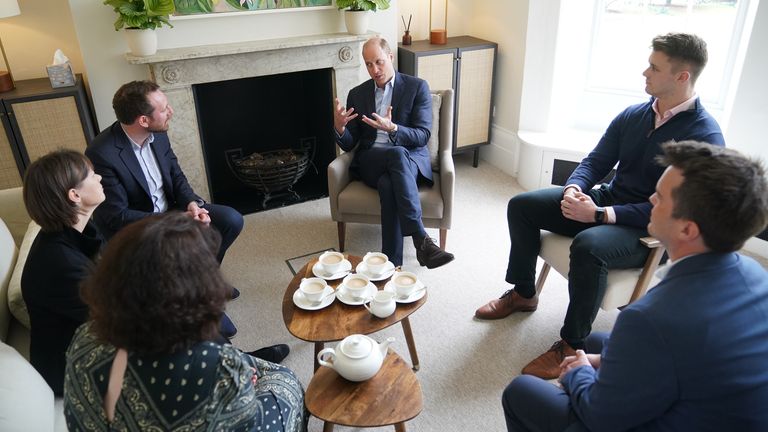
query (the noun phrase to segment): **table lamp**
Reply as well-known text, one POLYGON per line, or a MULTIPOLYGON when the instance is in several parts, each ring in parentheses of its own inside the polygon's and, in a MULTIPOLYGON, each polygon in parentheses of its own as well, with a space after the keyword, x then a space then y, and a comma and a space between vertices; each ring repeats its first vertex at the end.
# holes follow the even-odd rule
MULTIPOLYGON (((0 92, 4 92, 12 90, 14 86, 11 70, 8 64, 7 57, 0 37, 0 51, 2 54, 6 70, 0 72, 0 92)), ((17 0, 0 0, 0 18, 4 18, 13 16, 20 15, 20 11, 17 0)))
POLYGON ((443 24, 443 28, 433 28, 433 2, 434 1, 430 0, 430 43, 442 45, 443 44, 447 44, 447 8, 448 0, 444 0, 444 5, 442 10, 443 24))

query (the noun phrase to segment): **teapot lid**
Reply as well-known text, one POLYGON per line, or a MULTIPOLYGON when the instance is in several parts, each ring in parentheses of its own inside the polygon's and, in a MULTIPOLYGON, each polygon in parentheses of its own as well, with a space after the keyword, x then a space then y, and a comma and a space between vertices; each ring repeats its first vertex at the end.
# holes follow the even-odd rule
POLYGON ((354 359, 367 357, 371 353, 373 341, 369 338, 363 335, 351 335, 346 338, 340 343, 339 347, 342 353, 346 356, 354 359))

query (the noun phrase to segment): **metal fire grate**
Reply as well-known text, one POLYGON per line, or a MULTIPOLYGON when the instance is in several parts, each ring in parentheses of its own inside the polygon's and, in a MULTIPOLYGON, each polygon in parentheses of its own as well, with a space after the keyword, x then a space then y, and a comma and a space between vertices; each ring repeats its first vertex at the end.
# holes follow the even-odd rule
POLYGON ((292 195, 297 199, 301 198, 291 187, 304 176, 311 161, 311 150, 308 148, 303 150, 282 149, 250 154, 246 156, 242 156, 242 149, 232 149, 225 152, 227 164, 236 178, 244 184, 263 194, 262 207, 266 207, 266 203, 271 199, 281 196, 292 195))

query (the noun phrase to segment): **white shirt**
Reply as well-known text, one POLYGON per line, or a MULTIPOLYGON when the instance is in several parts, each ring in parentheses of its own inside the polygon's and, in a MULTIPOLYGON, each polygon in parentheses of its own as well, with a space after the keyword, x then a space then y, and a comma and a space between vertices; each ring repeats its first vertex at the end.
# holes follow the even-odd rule
POLYGON ((148 185, 153 205, 153 212, 160 213, 167 211, 168 206, 167 200, 164 192, 161 172, 156 158, 150 146, 154 140, 154 135, 152 134, 146 139, 142 145, 137 144, 126 132, 126 135, 131 143, 133 151, 138 161, 148 185))

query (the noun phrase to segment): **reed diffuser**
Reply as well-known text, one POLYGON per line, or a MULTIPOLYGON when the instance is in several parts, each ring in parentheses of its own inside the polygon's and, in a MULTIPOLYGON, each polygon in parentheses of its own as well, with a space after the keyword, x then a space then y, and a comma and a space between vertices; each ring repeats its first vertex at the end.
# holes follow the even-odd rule
POLYGON ((401 18, 403 22, 405 30, 402 39, 402 45, 411 45, 412 43, 412 38, 410 34, 410 28, 412 17, 412 13, 411 15, 410 13, 409 18, 407 25, 406 23, 403 16, 401 16, 401 18))

